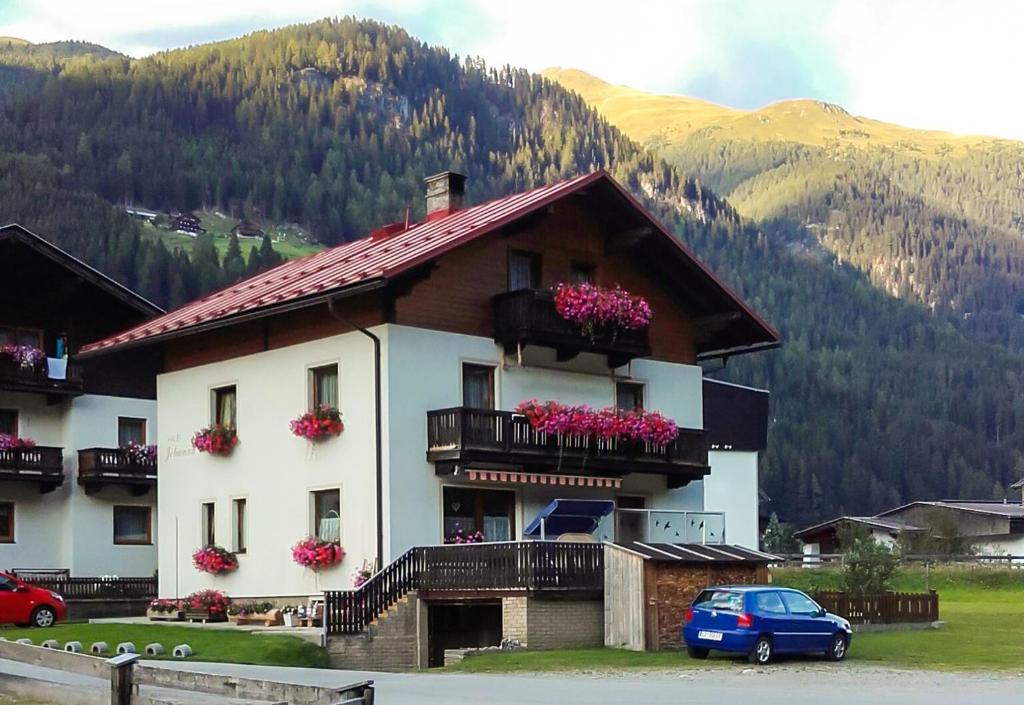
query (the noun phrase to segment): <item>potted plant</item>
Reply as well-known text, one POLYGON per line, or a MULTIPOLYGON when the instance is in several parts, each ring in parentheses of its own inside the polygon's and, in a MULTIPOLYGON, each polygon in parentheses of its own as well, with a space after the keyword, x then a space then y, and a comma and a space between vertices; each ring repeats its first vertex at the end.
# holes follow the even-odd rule
POLYGON ((229 456, 238 444, 239 440, 234 427, 217 424, 201 429, 195 433, 191 441, 194 448, 200 452, 223 456, 229 456))
POLYGON ((297 564, 316 570, 341 563, 346 553, 338 542, 324 540, 310 535, 296 543, 292 549, 292 558, 297 564))
POLYGON ((261 623, 266 626, 273 626, 278 622, 279 611, 275 609, 273 603, 267 602, 246 602, 242 603, 232 603, 228 608, 228 620, 240 625, 256 623, 261 623))
POLYGON ((632 295, 617 285, 613 288, 600 287, 589 283, 574 284, 560 283, 555 287, 554 300, 556 311, 562 318, 579 326, 582 332, 593 339, 603 332, 614 336, 617 331, 647 328, 652 319, 652 312, 649 304, 644 298, 632 295))
POLYGON ((12 344, 4 344, 0 346, 0 358, 5 358, 15 363, 20 368, 26 370, 33 370, 41 366, 46 358, 45 353, 40 349, 33 346, 12 344))
POLYGON ((158 599, 154 599, 148 604, 146 616, 152 621, 179 621, 183 618, 184 614, 182 607, 182 602, 178 600, 158 599))
POLYGON ((290 422, 290 427, 293 434, 311 441, 318 441, 340 435, 344 428, 340 411, 327 403, 306 412, 290 422))
POLYGON ((130 464, 142 466, 151 465, 156 461, 157 455, 157 445, 146 445, 133 442, 129 442, 120 449, 124 457, 130 464))
POLYGON ((299 622, 298 609, 295 605, 286 605, 280 610, 285 628, 286 627, 297 627, 299 622))
POLYGON ((214 575, 222 575, 238 569, 238 562, 236 554, 227 550, 222 547, 213 545, 214 546, 205 546, 194 551, 192 558, 194 566, 198 571, 214 575))
POLYGON ((227 611, 231 603, 230 598, 220 591, 208 589, 195 592, 184 598, 185 618, 191 621, 210 622, 222 622, 227 620, 227 611))
POLYGON ((20 450, 33 448, 37 445, 34 440, 30 438, 4 434, 0 434, 0 451, 7 450, 20 450))

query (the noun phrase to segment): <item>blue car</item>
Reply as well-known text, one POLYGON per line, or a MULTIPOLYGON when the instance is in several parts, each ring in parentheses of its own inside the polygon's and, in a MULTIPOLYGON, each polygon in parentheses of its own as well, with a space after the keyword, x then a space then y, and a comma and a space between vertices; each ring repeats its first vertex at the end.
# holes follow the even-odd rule
POLYGON ((822 653, 831 660, 840 661, 846 656, 852 637, 852 630, 848 621, 823 609, 803 592, 791 589, 767 586, 722 586, 704 589, 686 612, 683 636, 690 657, 705 659, 711 649, 747 655, 751 663, 768 664, 777 653, 822 653))

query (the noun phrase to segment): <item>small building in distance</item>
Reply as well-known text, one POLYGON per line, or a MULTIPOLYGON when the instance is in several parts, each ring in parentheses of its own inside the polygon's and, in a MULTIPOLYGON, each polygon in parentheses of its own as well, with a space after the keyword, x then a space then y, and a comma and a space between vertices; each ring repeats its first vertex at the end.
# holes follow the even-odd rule
POLYGON ((247 219, 243 219, 236 224, 232 229, 232 233, 236 235, 240 238, 247 238, 258 239, 263 237, 264 232, 260 225, 254 221, 247 219))
POLYGON ((200 218, 192 213, 183 213, 174 215, 169 218, 169 226, 171 230, 188 234, 193 236, 207 231, 202 226, 200 218))
POLYGON ((159 214, 156 212, 142 208, 130 207, 125 207, 124 211, 129 216, 150 222, 155 221, 159 214))

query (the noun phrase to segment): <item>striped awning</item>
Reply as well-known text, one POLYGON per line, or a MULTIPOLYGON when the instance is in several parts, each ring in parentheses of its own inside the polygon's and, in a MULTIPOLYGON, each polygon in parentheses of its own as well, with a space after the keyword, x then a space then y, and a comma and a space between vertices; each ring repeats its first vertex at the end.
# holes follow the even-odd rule
POLYGON ((573 487, 586 487, 620 489, 622 482, 621 478, 568 475, 497 470, 475 470, 471 469, 465 471, 465 475, 468 480, 500 483, 507 484, 528 484, 573 487))
POLYGON ((692 563, 760 563, 779 562, 780 558, 771 554, 731 544, 659 543, 632 542, 617 542, 612 545, 638 555, 644 559, 659 562, 692 563))

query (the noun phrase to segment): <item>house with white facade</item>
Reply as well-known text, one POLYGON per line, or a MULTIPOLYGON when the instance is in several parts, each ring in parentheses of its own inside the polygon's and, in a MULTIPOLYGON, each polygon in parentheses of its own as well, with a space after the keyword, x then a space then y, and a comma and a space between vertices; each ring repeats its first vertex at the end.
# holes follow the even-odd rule
POLYGON ((0 228, 0 569, 28 572, 46 570, 84 577, 111 575, 141 577, 152 576, 157 566, 156 466, 146 455, 146 446, 156 441, 156 376, 160 361, 152 351, 138 350, 84 362, 77 359, 79 347, 162 313, 161 309, 17 224, 0 228))
MULTIPOLYGON (((767 393, 705 380, 700 363, 775 347, 779 336, 603 170, 473 206, 463 205, 464 176, 448 172, 427 179, 427 217, 423 222, 387 225, 361 239, 280 266, 84 348, 85 360, 131 351, 158 351, 163 365, 157 384, 160 460, 160 594, 169 598, 212 586, 233 596, 291 600, 351 589, 357 568, 378 569, 371 586, 409 576, 418 549, 476 540, 492 551, 536 551, 538 519, 553 511, 544 539, 606 540, 758 546, 757 456, 765 441, 767 393), (646 306, 649 313, 620 325, 567 310, 588 295, 614 297, 623 307, 646 306), (293 546, 306 537, 343 547, 341 563, 312 569, 293 559, 293 546), (195 568, 192 552, 214 544, 233 554, 238 567, 212 574, 195 568), (599 500, 593 515, 555 529, 560 511, 552 501, 599 500), (710 432, 704 416, 711 387, 718 426, 710 432), (319 408, 323 429, 309 432, 310 412, 319 408), (741 405, 752 405, 741 424, 741 405)), ((456 574, 498 575, 482 563, 446 574, 451 589, 456 574)), ((356 619, 349 608, 334 607, 332 619, 356 619)), ((535 569, 556 559, 530 554, 535 569)))

